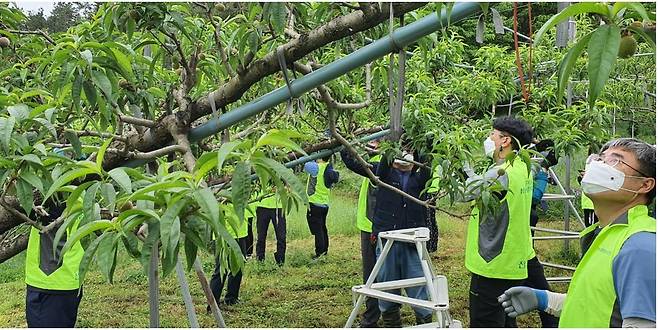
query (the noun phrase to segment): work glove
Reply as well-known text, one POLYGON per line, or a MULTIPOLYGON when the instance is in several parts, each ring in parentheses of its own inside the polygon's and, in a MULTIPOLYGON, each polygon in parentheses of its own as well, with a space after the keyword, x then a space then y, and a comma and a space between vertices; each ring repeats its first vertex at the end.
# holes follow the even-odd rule
POLYGON ((509 317, 515 318, 520 315, 527 313, 536 309, 545 310, 548 302, 548 296, 545 290, 538 290, 523 286, 516 287, 513 287, 505 291, 502 295, 498 297, 498 301, 502 306, 509 317))

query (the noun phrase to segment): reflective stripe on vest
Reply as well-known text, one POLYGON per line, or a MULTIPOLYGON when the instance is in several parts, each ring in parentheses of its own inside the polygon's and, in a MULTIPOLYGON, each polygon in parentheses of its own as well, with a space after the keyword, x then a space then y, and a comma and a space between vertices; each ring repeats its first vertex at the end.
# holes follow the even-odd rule
POLYGON ((310 174, 307 183, 307 193, 309 196, 309 202, 314 204, 323 205, 329 205, 329 194, 330 190, 326 186, 324 182, 324 174, 327 167, 329 163, 318 163, 318 172, 316 177, 312 177, 310 174))
POLYGON ((499 166, 504 169, 508 177, 508 190, 505 197, 501 202, 501 208, 497 218, 481 219, 478 208, 474 207, 469 223, 465 256, 465 266, 471 272, 485 277, 503 279, 525 279, 527 275, 527 262, 533 251, 529 224, 530 210, 532 201, 533 179, 528 172, 525 163, 518 159, 512 164, 507 162, 499 166))
MULTIPOLYGON (((613 262, 626 240, 632 235, 639 232, 656 232, 656 221, 648 215, 648 208, 644 205, 638 205, 629 210, 626 215, 621 217, 613 223, 603 228, 593 240, 576 269, 569 287, 560 318, 559 327, 595 328, 600 327, 621 327, 622 320, 616 302, 617 298, 615 290, 612 270, 613 262)), ((581 239, 586 239, 592 235, 598 223, 584 229, 581 239)))
MULTIPOLYGON (((25 283, 33 287, 48 290, 75 290, 80 288, 79 275, 79 271, 80 263, 84 254, 84 249, 79 241, 64 255, 61 264, 58 263, 61 251, 66 241, 66 237, 63 237, 58 245, 58 250, 53 258, 53 241, 56 231, 51 231, 47 233, 41 234, 38 229, 32 227, 30 231, 25 264, 25 283)), ((67 229, 67 236, 76 231, 79 218, 71 228, 67 229)))
MULTIPOLYGON (((372 184, 368 178, 364 178, 361 185, 358 202, 357 213, 357 228, 362 231, 372 233, 372 220, 370 219, 374 214, 374 209, 376 192, 378 188, 372 184)), ((371 163, 379 162, 382 156, 377 154, 368 161, 371 163)))

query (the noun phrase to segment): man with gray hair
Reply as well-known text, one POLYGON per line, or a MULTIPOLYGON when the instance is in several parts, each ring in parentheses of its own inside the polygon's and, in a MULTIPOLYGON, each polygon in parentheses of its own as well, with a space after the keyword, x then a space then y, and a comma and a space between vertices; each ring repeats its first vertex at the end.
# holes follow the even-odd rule
POLYGON ((583 256, 577 267, 566 295, 524 287, 512 287, 498 298, 509 317, 515 317, 535 309, 539 309, 560 317, 559 327, 631 327, 656 328, 656 220, 648 215, 648 206, 654 202, 656 182, 656 147, 639 140, 627 138, 621 138, 605 143, 600 153, 589 156, 582 181, 583 191, 593 202, 598 221, 580 233, 583 256))

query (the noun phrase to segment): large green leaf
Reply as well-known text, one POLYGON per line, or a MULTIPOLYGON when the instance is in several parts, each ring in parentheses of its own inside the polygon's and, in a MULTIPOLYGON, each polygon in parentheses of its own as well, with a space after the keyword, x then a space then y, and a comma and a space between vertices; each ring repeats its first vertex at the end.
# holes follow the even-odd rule
POLYGON ((104 203, 111 212, 114 212, 114 210, 116 202, 116 191, 114 187, 111 183, 103 183, 100 188, 101 190, 101 196, 103 197, 104 203))
POLYGON ((7 118, 0 118, 0 140, 5 151, 9 153, 10 147, 10 143, 12 134, 15 124, 15 117, 9 117, 7 118))
POLYGON ((585 36, 581 38, 578 42, 571 47, 560 63, 558 69, 558 88, 556 94, 558 103, 561 103, 566 88, 572 71, 575 64, 578 58, 580 57, 589 41, 592 34, 591 32, 585 36))
POLYGON ((103 231, 109 228, 114 228, 114 223, 110 221, 106 220, 98 220, 84 225, 74 232, 67 240, 61 252, 61 255, 65 255, 75 243, 77 243, 80 239, 89 235, 94 232, 99 231, 103 231))
POLYGON ((236 165, 232 178, 231 186, 232 196, 232 200, 235 211, 240 221, 244 221, 244 212, 249 200, 251 193, 251 166, 247 163, 243 161, 239 161, 236 165))
POLYGON ((230 154, 232 152, 243 142, 237 141, 232 141, 227 143, 222 144, 220 148, 217 152, 217 171, 221 171, 223 164, 230 154))
POLYGON ((130 59, 121 51, 115 48, 111 48, 114 54, 118 65, 121 70, 122 75, 129 81, 134 81, 134 74, 132 69, 132 65, 130 59))
POLYGON ((98 220, 95 216, 94 208, 96 201, 96 195, 101 182, 96 182, 88 188, 85 193, 83 199, 83 210, 85 222, 88 222, 98 220))
POLYGON ((85 250, 85 252, 81 260, 79 268, 79 282, 81 286, 83 282, 92 260, 95 255, 98 248, 101 242, 109 238, 110 236, 111 232, 105 232, 94 240, 85 250))
POLYGON ((132 193, 132 182, 130 178, 124 169, 125 168, 118 167, 109 171, 108 174, 119 186, 123 190, 127 193, 132 193))
POLYGON ((96 254, 96 259, 98 267, 101 272, 106 280, 111 283, 113 282, 113 276, 116 265, 117 251, 118 253, 117 245, 119 237, 117 232, 110 232, 107 237, 100 242, 96 254))
POLYGON ((12 116, 16 118, 16 122, 19 123, 24 120, 28 118, 30 113, 29 108, 26 104, 14 104, 16 105, 8 106, 7 109, 8 113, 12 116))
POLYGON ((72 86, 71 92, 72 102, 75 109, 79 110, 80 108, 80 100, 82 88, 83 78, 84 78, 82 74, 78 73, 76 76, 72 86))
POLYGON ((557 14, 552 16, 540 29, 534 36, 534 45, 538 45, 540 43, 541 39, 546 31, 572 16, 587 13, 596 13, 607 17, 609 14, 609 10, 607 5, 601 3, 583 2, 579 2, 569 6, 557 14))
POLYGON ((98 174, 94 169, 86 168, 78 168, 70 170, 63 175, 58 177, 53 183, 44 197, 44 201, 48 199, 52 194, 60 188, 74 180, 83 176, 90 174, 98 174))
POLYGON ((638 2, 631 2, 619 1, 614 4, 612 12, 613 16, 616 16, 619 12, 621 10, 625 8, 630 9, 639 14, 642 19, 646 21, 650 21, 655 20, 655 14, 653 15, 653 19, 651 18, 646 10, 642 4, 638 2))
POLYGON ((282 164, 272 159, 263 157, 258 159, 261 162, 275 173, 277 177, 283 179, 292 190, 297 196, 304 204, 308 204, 308 198, 304 184, 300 180, 294 173, 291 169, 287 168, 282 164))
POLYGON ((199 157, 195 165, 195 169, 194 176, 196 182, 200 182, 205 176, 208 172, 215 168, 218 162, 217 152, 208 152, 199 157))
POLYGON ((605 24, 600 26, 593 32, 588 45, 588 56, 589 96, 589 104, 592 109, 596 100, 602 91, 609 76, 615 64, 621 39, 619 26, 605 24))
POLYGON ((168 207, 160 219, 160 239, 163 245, 163 255, 170 258, 172 254, 176 253, 180 235, 180 223, 179 214, 188 203, 188 199, 182 198, 168 207))
POLYGON ((274 31, 278 35, 283 35, 284 29, 286 24, 287 16, 286 2, 273 2, 269 4, 268 13, 268 17, 274 31))
POLYGON ((20 178, 24 180, 34 187, 40 192, 43 193, 44 191, 44 187, 42 182, 40 178, 32 172, 29 172, 31 171, 23 169, 20 174, 20 178))
POLYGON ((290 139, 290 137, 302 137, 302 135, 298 133, 293 133, 287 130, 282 130, 274 129, 267 132, 261 136, 257 142, 255 147, 258 148, 267 145, 282 147, 290 149, 301 153, 306 155, 306 152, 297 144, 290 139))
POLYGON ((21 178, 16 181, 16 189, 17 197, 19 201, 21 206, 25 211, 25 213, 29 216, 32 210, 33 206, 33 197, 32 186, 26 181, 21 178))
POLYGON ((647 34, 642 27, 628 26, 628 29, 632 31, 636 34, 643 38, 651 47, 654 52, 656 51, 656 35, 654 34, 647 34))
POLYGON ((219 220, 220 216, 219 208, 217 199, 212 192, 210 188, 204 188, 194 192, 194 197, 197 203, 203 212, 209 217, 219 220))
POLYGON ((112 92, 112 85, 105 73, 99 71, 93 70, 92 73, 92 80, 97 87, 101 89, 101 90, 107 99, 111 98, 112 92))
POLYGON ((174 182, 159 182, 151 184, 136 191, 129 196, 128 200, 144 199, 148 199, 149 196, 147 194, 154 191, 167 191, 173 188, 184 188, 189 186, 185 183, 176 181, 174 182))
POLYGON ((98 172, 102 172, 102 165, 106 151, 108 147, 112 141, 112 138, 106 140, 105 141, 102 145, 98 151, 96 158, 96 163, 98 172))
POLYGON ((70 131, 66 131, 65 130, 64 135, 71 145, 72 145, 75 155, 76 158, 80 158, 82 155, 82 146, 78 136, 74 133, 70 131))

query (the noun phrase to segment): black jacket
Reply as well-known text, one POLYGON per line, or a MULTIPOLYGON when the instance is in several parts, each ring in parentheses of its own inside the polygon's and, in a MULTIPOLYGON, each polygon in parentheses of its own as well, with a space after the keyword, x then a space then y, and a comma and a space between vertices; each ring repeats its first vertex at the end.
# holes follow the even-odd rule
MULTIPOLYGON (((399 194, 386 188, 380 187, 377 192, 375 211, 373 219, 373 235, 385 231, 426 226, 427 208, 418 204, 399 194)), ((379 177, 381 181, 404 191, 414 197, 419 198, 420 192, 424 189, 426 184, 431 178, 431 173, 429 169, 421 168, 414 166, 411 171, 407 184, 406 189, 403 190, 400 171, 394 169, 389 161, 384 158, 378 163, 369 163, 373 166, 372 170, 375 175, 379 177)), ((347 168, 360 175, 368 177, 366 172, 356 159, 352 157, 346 149, 341 152, 341 157, 347 168)))

